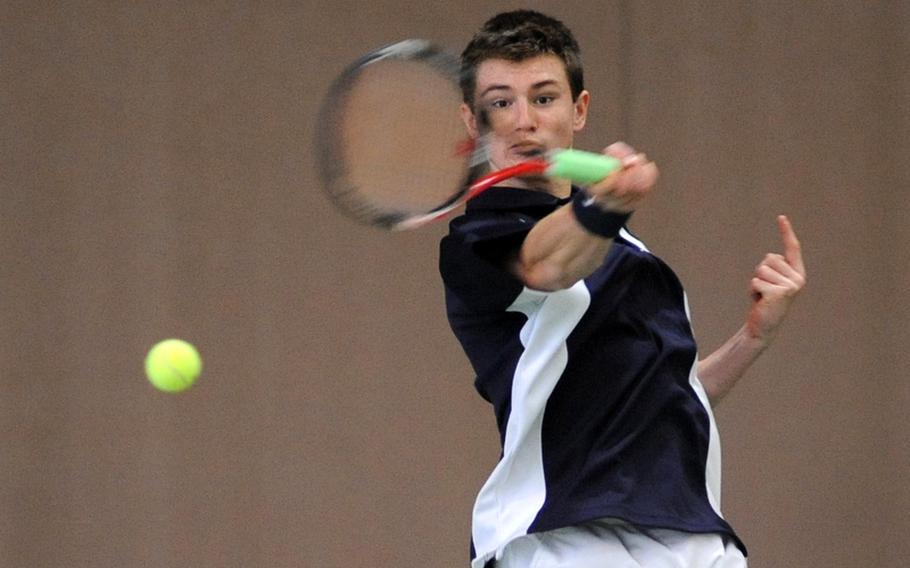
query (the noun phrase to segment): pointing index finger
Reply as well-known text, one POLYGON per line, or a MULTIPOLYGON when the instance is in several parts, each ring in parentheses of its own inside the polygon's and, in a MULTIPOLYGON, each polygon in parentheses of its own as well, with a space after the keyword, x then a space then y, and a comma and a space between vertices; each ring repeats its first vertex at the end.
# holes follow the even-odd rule
POLYGON ((802 275, 805 275, 805 269, 803 261, 800 243, 792 226, 788 218, 784 215, 778 215, 778 227, 784 249, 784 257, 789 264, 802 275))

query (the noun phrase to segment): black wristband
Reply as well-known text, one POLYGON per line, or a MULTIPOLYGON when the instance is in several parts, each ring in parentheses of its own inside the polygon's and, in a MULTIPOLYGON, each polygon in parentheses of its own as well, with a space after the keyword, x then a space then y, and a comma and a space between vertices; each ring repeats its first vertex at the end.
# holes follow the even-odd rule
POLYGON ((586 191, 582 189, 575 193, 572 199, 572 206, 575 217, 581 226, 588 232, 606 238, 615 238, 631 216, 631 212, 627 213, 606 210, 599 207, 586 191))

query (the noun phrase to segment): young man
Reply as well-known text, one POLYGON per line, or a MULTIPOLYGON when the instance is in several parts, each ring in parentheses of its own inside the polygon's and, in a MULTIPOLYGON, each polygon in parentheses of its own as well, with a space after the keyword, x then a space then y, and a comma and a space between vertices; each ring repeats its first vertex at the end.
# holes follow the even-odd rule
MULTIPOLYGON (((745 547, 720 514, 720 454, 711 406, 722 398, 768 344, 806 278, 797 237, 785 217, 778 220, 784 253, 767 255, 751 281, 752 305, 742 329, 716 352, 699 362, 689 322, 684 292, 674 273, 624 228, 625 220, 649 194, 659 176, 655 164, 623 143, 605 149, 624 164, 621 171, 588 188, 575 188, 563 180, 519 179, 473 199, 442 241, 440 261, 450 323, 476 371, 476 389, 495 409, 503 455, 477 498, 473 514, 472 567, 622 567, 745 566, 745 547)), ((462 54, 463 117, 470 134, 489 137, 491 167, 501 168, 550 149, 571 147, 575 133, 584 128, 589 104, 576 41, 562 23, 534 11, 518 11, 496 15, 477 33, 462 54)))

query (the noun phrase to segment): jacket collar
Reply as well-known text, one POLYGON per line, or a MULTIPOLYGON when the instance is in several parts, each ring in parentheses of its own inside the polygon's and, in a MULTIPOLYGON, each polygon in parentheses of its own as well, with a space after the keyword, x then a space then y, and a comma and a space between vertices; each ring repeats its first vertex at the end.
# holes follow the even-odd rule
MULTIPOLYGON (((468 202, 466 206, 466 211, 497 210, 512 210, 526 208, 535 208, 539 207, 554 208, 567 203, 571 198, 558 198, 544 191, 504 187, 492 187, 468 202)), ((579 189, 573 186, 572 195, 579 189)))

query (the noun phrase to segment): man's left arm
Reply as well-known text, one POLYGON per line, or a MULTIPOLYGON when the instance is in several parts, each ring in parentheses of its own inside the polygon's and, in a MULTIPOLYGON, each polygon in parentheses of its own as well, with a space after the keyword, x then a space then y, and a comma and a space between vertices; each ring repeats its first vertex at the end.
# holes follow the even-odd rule
POLYGON ((751 305, 745 322, 741 328, 717 350, 698 363, 698 375, 712 405, 716 405, 731 389, 763 351, 770 345, 792 302, 806 284, 806 273, 799 241, 788 219, 782 215, 778 217, 778 226, 783 246, 783 254, 769 253, 757 267, 749 286, 751 305))

